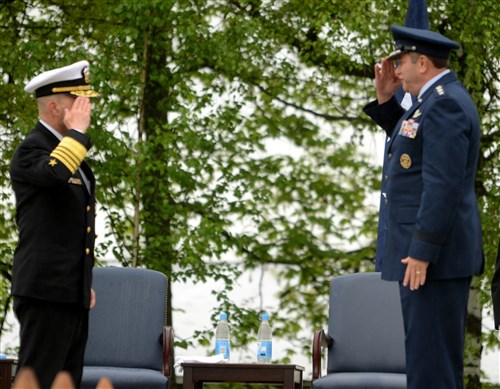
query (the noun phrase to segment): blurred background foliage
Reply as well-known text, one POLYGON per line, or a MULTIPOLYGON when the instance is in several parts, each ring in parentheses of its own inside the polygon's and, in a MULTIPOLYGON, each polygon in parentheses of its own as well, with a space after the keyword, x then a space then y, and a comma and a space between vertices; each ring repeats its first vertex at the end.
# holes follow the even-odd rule
MULTIPOLYGON (((220 308, 231 313, 234 347, 246 345, 255 335, 260 309, 258 296, 243 307, 230 297, 244 271, 258 270, 273 274, 279 286, 278 307, 272 314, 275 337, 289 341, 290 346, 282 361, 290 361, 294 354, 309 354, 312 331, 326 326, 329 282, 336 275, 359 271, 373 271, 381 170, 367 145, 384 135, 360 110, 373 97, 373 65, 392 49, 390 24, 403 24, 408 2, 400 0, 374 1, 154 0, 80 0, 77 5, 63 0, 4 0, 0 2, 0 154, 0 274, 0 320, 2 332, 9 307, 10 272, 16 237, 13 197, 8 175, 9 163, 16 146, 30 130, 38 117, 33 98, 22 90, 26 82, 41 71, 87 59, 91 64, 92 83, 103 96, 94 106, 91 134, 94 145, 88 158, 97 176, 100 219, 105 225, 105 235, 98 238, 97 259, 102 263, 111 258, 126 266, 143 266, 163 272, 172 280, 194 283, 217 279, 224 287, 211 291, 221 305, 213 309, 213 322, 220 308)), ((427 0, 430 28, 458 41, 463 49, 452 55, 451 66, 473 97, 481 115, 483 136, 477 187, 483 223, 486 271, 473 287, 469 325, 468 388, 479 387, 479 362, 482 345, 493 345, 493 337, 488 333, 482 334, 481 309, 490 307, 489 287, 500 233, 499 157, 499 3, 494 0, 427 0)), ((177 347, 211 344, 212 334, 200 330, 190 339, 177 339, 177 347)), ((176 308, 170 299, 168 321, 175 326, 176 308)), ((183 291, 170 290, 170 297, 183 291)))

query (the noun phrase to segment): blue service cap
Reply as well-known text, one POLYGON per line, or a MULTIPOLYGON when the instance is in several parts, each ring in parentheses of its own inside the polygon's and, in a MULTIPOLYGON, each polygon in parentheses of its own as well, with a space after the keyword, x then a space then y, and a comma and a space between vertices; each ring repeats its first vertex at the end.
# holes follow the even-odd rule
POLYGON ((416 52, 434 57, 448 59, 451 49, 457 49, 461 46, 456 42, 449 39, 438 33, 428 30, 419 29, 394 25, 391 28, 395 43, 395 50, 386 59, 393 60, 407 52, 416 52))

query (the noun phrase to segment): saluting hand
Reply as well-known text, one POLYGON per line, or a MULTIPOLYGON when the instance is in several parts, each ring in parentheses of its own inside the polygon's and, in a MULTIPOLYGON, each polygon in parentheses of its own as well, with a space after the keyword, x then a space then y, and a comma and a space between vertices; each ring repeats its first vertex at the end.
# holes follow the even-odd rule
POLYGON ((429 263, 428 261, 419 260, 411 257, 406 258, 401 260, 402 263, 407 265, 407 266, 403 283, 404 287, 409 285, 411 291, 418 290, 419 287, 424 285, 426 280, 426 274, 429 263))
POLYGON ((396 76, 395 71, 394 62, 383 57, 381 64, 377 64, 374 66, 375 80, 375 88, 377 96, 377 100, 380 105, 386 102, 391 99, 395 92, 401 84, 401 80, 396 76))
POLYGON ((90 99, 84 96, 80 96, 75 99, 71 108, 72 109, 65 109, 64 123, 67 129, 76 129, 85 134, 90 125, 91 112, 91 108, 90 99))

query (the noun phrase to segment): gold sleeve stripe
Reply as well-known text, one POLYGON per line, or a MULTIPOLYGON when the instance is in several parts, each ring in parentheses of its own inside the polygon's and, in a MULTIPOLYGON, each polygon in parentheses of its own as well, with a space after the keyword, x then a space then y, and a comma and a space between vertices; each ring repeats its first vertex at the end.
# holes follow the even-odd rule
POLYGON ((82 161, 78 160, 77 156, 72 153, 72 150, 70 150, 63 144, 59 144, 58 149, 57 147, 57 152, 61 154, 64 154, 68 160, 71 160, 75 165, 79 166, 81 162, 82 161))
POLYGON ((75 173, 78 168, 78 165, 74 164, 75 163, 70 160, 68 160, 66 155, 62 154, 56 149, 51 153, 51 157, 53 157, 57 159, 63 163, 71 172, 73 174, 75 173))
POLYGON ((57 147, 52 151, 51 156, 56 158, 59 160, 74 174, 85 157, 87 153, 87 149, 80 143, 76 140, 66 135, 61 141, 57 147))
POLYGON ((64 139, 60 142, 60 146, 63 146, 70 150, 71 152, 75 154, 79 161, 79 163, 81 163, 85 157, 88 151, 83 144, 82 144, 73 138, 67 136, 63 138, 64 139))

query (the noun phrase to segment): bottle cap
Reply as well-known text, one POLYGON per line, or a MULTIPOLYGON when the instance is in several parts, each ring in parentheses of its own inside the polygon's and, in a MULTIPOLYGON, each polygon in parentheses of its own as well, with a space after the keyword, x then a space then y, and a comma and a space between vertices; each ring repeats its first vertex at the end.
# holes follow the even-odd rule
POLYGON ((269 320, 269 314, 265 313, 263 313, 261 317, 262 317, 262 320, 269 320))
POLYGON ((225 312, 221 312, 220 315, 220 319, 222 320, 226 320, 227 318, 227 314, 225 312))

